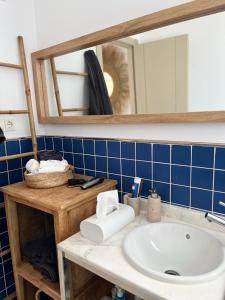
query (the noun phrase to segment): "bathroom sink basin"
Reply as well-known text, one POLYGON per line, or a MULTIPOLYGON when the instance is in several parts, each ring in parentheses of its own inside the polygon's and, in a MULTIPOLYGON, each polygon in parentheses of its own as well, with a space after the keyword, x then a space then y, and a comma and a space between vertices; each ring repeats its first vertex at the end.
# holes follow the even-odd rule
POLYGON ((204 282, 212 279, 218 276, 225 271, 225 249, 220 241, 210 234, 196 227, 183 224, 173 223, 153 223, 137 227, 125 237, 123 244, 123 250, 126 257, 132 266, 142 273, 158 280, 183 284, 204 282))

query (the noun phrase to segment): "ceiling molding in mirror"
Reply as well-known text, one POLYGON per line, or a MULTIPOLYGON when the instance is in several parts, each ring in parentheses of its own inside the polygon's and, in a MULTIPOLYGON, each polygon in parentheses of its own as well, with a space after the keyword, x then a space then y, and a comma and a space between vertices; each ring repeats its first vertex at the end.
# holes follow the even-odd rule
MULTIPOLYGON (((196 90, 201 87, 201 82, 198 86, 192 82, 199 78, 195 73, 191 83, 188 73, 190 67, 189 58, 192 54, 188 47, 191 36, 183 30, 175 30, 172 36, 167 34, 155 37, 153 31, 175 24, 225 11, 225 0, 197 0, 151 14, 87 35, 32 53, 32 59, 38 116, 41 123, 63 124, 120 123, 158 123, 197 122, 220 122, 225 121, 225 90, 223 91, 223 81, 215 79, 213 95, 207 98, 208 91, 199 93, 203 111, 195 104, 198 94, 193 95, 191 88, 196 90), (106 113, 100 111, 99 115, 89 112, 94 110, 90 103, 90 92, 87 85, 87 80, 91 73, 86 69, 85 60, 88 52, 93 52, 104 73, 104 82, 101 86, 101 92, 107 90, 108 103, 105 99, 100 105, 106 107, 106 113), (121 94, 124 101, 126 94, 129 94, 129 103, 123 106, 117 101, 121 94), (117 77, 126 78, 129 90, 125 84, 117 83, 117 77), (146 40, 145 32, 151 39, 139 45, 140 40, 146 40), (67 100, 76 98, 76 106, 67 100), (121 72, 116 78, 118 70, 112 68, 117 65, 121 72), (121 59, 119 66, 118 61, 114 64, 115 56, 121 59), (216 93, 216 89, 221 88, 221 94, 216 93), (191 105, 189 98, 193 99, 191 105), (140 57, 141 52, 144 56, 140 57), (141 65, 145 71, 141 69, 141 65)), ((205 29, 203 22, 200 26, 205 29)), ((215 47, 219 48, 220 42, 215 47)), ((199 64, 199 68, 205 69, 199 64)), ((209 34, 206 29, 205 35, 209 34)), ((225 68, 225 57, 223 63, 225 68)), ((218 73, 222 71, 218 69, 218 73)))

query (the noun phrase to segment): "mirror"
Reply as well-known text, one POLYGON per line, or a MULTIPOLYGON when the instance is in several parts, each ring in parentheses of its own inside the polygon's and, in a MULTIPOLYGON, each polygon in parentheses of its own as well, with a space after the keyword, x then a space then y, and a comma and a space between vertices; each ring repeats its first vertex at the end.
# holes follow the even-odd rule
POLYGON ((106 123, 159 122, 183 122, 224 121, 225 101, 225 35, 221 28, 225 28, 225 4, 208 1, 195 1, 143 17, 73 40, 37 52, 32 55, 38 105, 39 119, 51 123, 95 123, 99 120, 106 123))

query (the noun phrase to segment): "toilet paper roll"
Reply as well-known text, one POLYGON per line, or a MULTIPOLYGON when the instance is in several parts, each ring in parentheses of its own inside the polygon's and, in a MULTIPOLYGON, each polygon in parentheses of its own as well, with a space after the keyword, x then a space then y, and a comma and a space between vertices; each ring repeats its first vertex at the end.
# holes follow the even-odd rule
POLYGON ((125 226, 134 220, 135 216, 135 214, 133 208, 127 205, 123 204, 119 204, 119 209, 113 212, 108 215, 101 218, 97 218, 96 215, 94 215, 84 220, 80 223, 80 231, 81 233, 85 238, 95 242, 100 243, 107 239, 117 232, 119 231, 125 226))

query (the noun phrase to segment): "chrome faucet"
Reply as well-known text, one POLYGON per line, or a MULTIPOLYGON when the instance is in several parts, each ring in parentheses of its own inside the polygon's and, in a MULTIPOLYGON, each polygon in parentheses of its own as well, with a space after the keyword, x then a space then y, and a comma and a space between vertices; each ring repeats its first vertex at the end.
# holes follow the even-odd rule
MULTIPOLYGON (((205 214, 205 218, 210 222, 214 222, 220 225, 225 226, 225 219, 217 216, 211 213, 206 212, 208 213, 205 214)), ((225 207, 225 203, 221 201, 220 200, 219 205, 220 205, 224 207, 225 207)))

